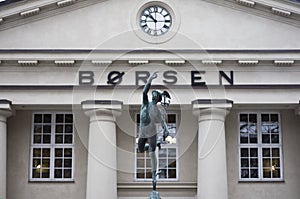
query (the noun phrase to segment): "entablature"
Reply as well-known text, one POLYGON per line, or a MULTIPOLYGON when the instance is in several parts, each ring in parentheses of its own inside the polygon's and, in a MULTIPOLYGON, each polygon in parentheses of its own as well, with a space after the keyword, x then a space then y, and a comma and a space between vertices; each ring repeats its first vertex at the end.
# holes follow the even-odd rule
POLYGON ((300 66, 300 49, 290 50, 216 50, 212 49, 202 50, 193 49, 187 50, 174 50, 170 49, 162 50, 129 50, 99 50, 81 49, 75 50, 52 49, 48 50, 37 49, 29 50, 31 49, 9 50, 0 50, 0 66, 61 66, 76 67, 81 65, 102 66, 109 66, 113 64, 119 65, 120 64, 130 66, 144 65, 151 63, 158 63, 173 66, 201 65, 208 66, 212 65, 219 66, 294 66, 300 66))

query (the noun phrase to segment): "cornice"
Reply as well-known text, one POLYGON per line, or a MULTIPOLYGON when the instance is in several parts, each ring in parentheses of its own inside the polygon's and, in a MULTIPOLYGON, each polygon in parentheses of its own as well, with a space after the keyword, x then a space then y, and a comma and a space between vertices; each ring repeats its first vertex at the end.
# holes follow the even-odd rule
MULTIPOLYGON (((0 10, 0 31, 18 26, 24 24, 39 20, 67 12, 85 7, 91 5, 103 2, 108 0, 29 0, 22 3, 17 3, 13 5, 3 6, 0 10)), ((259 16, 278 21, 299 27, 300 27, 300 5, 293 3, 289 2, 285 2, 274 0, 202 0, 209 3, 213 3, 219 5, 224 6, 259 16)))
POLYGON ((300 27, 300 4, 299 6, 295 3, 271 0, 202 0, 204 1, 222 6, 228 7, 232 9, 241 11, 258 16, 266 18, 277 21, 295 26, 300 27))
POLYGON ((0 49, 0 67, 9 67, 13 66, 26 67, 39 67, 43 66, 64 67, 77 67, 83 65, 88 65, 98 67, 106 67, 112 64, 120 65, 132 66, 148 64, 166 64, 172 67, 178 67, 191 65, 199 65, 208 66, 215 65, 219 67, 226 66, 252 67, 259 66, 289 67, 300 66, 300 50, 248 50, 215 50, 211 49, 203 50, 135 50, 101 50, 77 49, 70 50, 56 49, 35 49, 37 50, 29 49, 10 50, 8 49, 0 49), (179 61, 178 57, 182 58, 179 61))
POLYGON ((0 31, 35 21, 47 18, 74 10, 89 6, 95 4, 103 2, 108 0, 32 0, 25 3, 19 3, 13 6, 4 6, 0 10, 0 31))

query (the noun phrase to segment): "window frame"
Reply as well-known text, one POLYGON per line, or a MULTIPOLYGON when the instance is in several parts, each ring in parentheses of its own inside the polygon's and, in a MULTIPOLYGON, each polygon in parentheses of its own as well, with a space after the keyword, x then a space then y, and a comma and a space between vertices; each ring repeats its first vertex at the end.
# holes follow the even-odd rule
MULTIPOLYGON (((32 112, 31 131, 30 146, 30 154, 29 175, 29 181, 32 182, 71 182, 75 181, 74 177, 75 169, 75 131, 74 118, 74 114, 71 112, 63 111, 65 112, 55 111, 46 111, 48 112, 42 111, 34 111, 36 112, 32 112), (72 114, 73 118, 72 129, 73 127, 72 136, 72 144, 66 143, 68 144, 64 143, 55 144, 55 125, 57 124, 55 120, 57 114, 72 114), (37 148, 49 148, 50 150, 50 171, 49 178, 33 178, 33 158, 34 160, 33 154, 33 150, 37 148), (34 117, 36 114, 40 114, 44 115, 47 114, 51 114, 51 137, 50 144, 38 143, 40 144, 34 144, 34 117), (55 158, 56 160, 55 153, 55 149, 57 149, 58 148, 63 148, 61 149, 70 148, 72 151, 72 159, 71 164, 72 162, 71 171, 71 178, 55 178, 55 158)), ((66 158, 63 155, 62 159, 66 158)), ((62 124, 66 124, 65 122, 62 124)), ((64 169, 64 167, 61 168, 64 169)))
MULTIPOLYGON (((179 153, 178 148, 179 150, 178 137, 178 123, 179 125, 178 118, 178 112, 174 111, 168 111, 166 115, 173 114, 175 115, 176 123, 176 144, 172 145, 173 144, 164 144, 163 143, 162 148, 168 148, 166 149, 172 148, 176 149, 176 158, 175 156, 176 162, 176 168, 175 166, 176 172, 176 178, 157 178, 157 181, 164 182, 178 182, 179 180, 179 159, 178 157, 179 153)), ((135 167, 134 168, 134 181, 139 182, 148 182, 152 181, 152 178, 147 178, 145 175, 145 178, 137 178, 137 168, 138 170, 137 163, 137 151, 136 149, 137 145, 136 140, 138 132, 137 119, 139 118, 137 118, 140 113, 138 112, 137 111, 134 115, 135 119, 135 123, 134 121, 135 127, 135 133, 134 144, 134 149, 133 149, 135 154, 134 163, 135 167)), ((159 171, 159 152, 160 151, 156 150, 157 159, 158 163, 158 168, 157 168, 159 171)), ((145 152, 144 159, 146 155, 146 153, 145 152)), ((146 165, 144 169, 147 169, 146 165)))
MULTIPOLYGON (((243 112, 238 112, 238 123, 237 127, 238 141, 238 166, 239 172, 238 181, 241 182, 273 182, 284 181, 284 176, 283 153, 282 135, 281 120, 281 115, 279 111, 269 111, 271 112, 265 111, 241 111, 243 112), (264 178, 263 175, 263 148, 279 148, 279 152, 280 158, 279 156, 280 166, 280 178, 264 178), (242 178, 241 155, 241 149, 244 148, 256 148, 258 153, 257 157, 258 159, 258 178, 242 178), (241 114, 245 114, 249 115, 252 114, 256 114, 257 116, 257 143, 241 143, 240 128, 240 118, 241 114), (267 114, 269 115, 273 114, 277 114, 278 116, 279 143, 262 143, 262 122, 261 118, 263 114, 267 114)), ((251 169, 250 165, 248 169, 251 169)), ((269 157, 272 159, 272 156, 269 157)), ((247 158, 250 158, 250 154, 249 157, 247 158)))

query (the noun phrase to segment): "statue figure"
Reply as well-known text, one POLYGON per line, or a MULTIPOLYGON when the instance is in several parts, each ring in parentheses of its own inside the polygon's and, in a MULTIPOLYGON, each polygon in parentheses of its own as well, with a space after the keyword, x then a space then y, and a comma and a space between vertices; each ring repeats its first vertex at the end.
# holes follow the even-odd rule
POLYGON ((149 101, 147 94, 150 88, 153 79, 157 78, 157 71, 151 75, 143 89, 143 97, 141 109, 140 114, 140 125, 138 141, 138 151, 142 153, 148 149, 151 162, 152 174, 152 179, 153 191, 157 190, 156 189, 156 176, 158 175, 157 168, 157 158, 155 154, 156 147, 161 147, 159 142, 157 138, 157 133, 156 124, 161 124, 163 129, 163 140, 169 135, 169 133, 166 122, 165 123, 165 118, 163 114, 157 105, 157 103, 162 101, 163 95, 167 95, 169 99, 170 98, 169 94, 166 90, 162 93, 156 90, 152 90, 152 101, 149 101))

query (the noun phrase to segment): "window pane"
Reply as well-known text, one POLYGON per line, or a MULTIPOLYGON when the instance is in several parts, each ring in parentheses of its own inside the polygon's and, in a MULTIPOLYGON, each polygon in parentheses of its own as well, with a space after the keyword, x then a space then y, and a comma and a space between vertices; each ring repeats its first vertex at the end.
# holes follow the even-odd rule
POLYGON ((241 172, 241 178, 249 178, 249 170, 247 169, 242 169, 241 172))
POLYGON ((41 135, 34 135, 34 139, 33 142, 34 144, 38 144, 41 143, 42 140, 40 139, 42 138, 41 135))
POLYGON ((55 132, 58 133, 63 133, 63 125, 56 125, 56 129, 55 132))
POLYGON ((56 123, 62 123, 64 122, 63 118, 64 120, 64 115, 62 114, 56 114, 56 123))
POLYGON ((62 167, 62 159, 55 159, 55 167, 62 167))
POLYGON ((258 149, 256 148, 250 148, 250 156, 253 157, 258 157, 258 149))
POLYGON ((242 158, 241 161, 241 167, 249 167, 249 159, 247 158, 242 158))
POLYGON ((251 175, 249 176, 252 178, 258 178, 258 169, 251 169, 250 172, 251 175))
POLYGON ((45 148, 43 149, 42 150, 42 156, 45 157, 50 157, 50 149, 49 148, 45 148))
POLYGON ((56 135, 55 138, 55 142, 56 144, 60 144, 63 143, 63 135, 56 135))
POLYGON ((271 165, 271 161, 270 163, 271 159, 267 158, 264 158, 263 161, 263 167, 270 167, 271 165))
POLYGON ((41 134, 42 132, 42 126, 40 125, 34 125, 34 134, 41 134))
POLYGON ((72 149, 70 148, 65 148, 64 151, 64 157, 72 157, 72 149))
POLYGON ((257 115, 255 114, 249 114, 249 122, 252 123, 257 123, 257 115))
POLYGON ((43 159, 43 161, 42 166, 45 167, 50 168, 50 159, 43 159))
POLYGON ((50 176, 50 170, 48 169, 43 169, 42 174, 42 178, 49 178, 50 176))
POLYGON ((65 133, 72 133, 73 131, 73 125, 65 125, 65 133))
POLYGON ((176 157, 176 149, 169 148, 168 151, 169 152, 168 157, 176 157))
POLYGON ((262 137, 262 143, 270 143, 270 135, 268 134, 263 134, 262 137))
POLYGON ((171 167, 176 168, 176 159, 169 159, 168 162, 168 167, 170 168, 171 167))
POLYGON ((46 144, 50 144, 51 140, 51 135, 44 135, 43 138, 43 143, 46 144))
POLYGON ((55 176, 53 177, 58 178, 62 178, 62 169, 55 169, 55 175, 54 173, 55 176))
POLYGON ((51 125, 44 125, 43 128, 43 133, 51 133, 51 125))
POLYGON ((240 114, 240 122, 244 122, 248 123, 248 114, 240 114))
POLYGON ((163 149, 159 150, 159 157, 167 157, 167 150, 166 149, 163 149))
POLYGON ((137 169, 137 178, 139 178, 144 179, 145 177, 145 173, 143 169, 137 169))
POLYGON ((34 117, 34 123, 42 123, 42 114, 35 114, 34 117))
POLYGON ((33 151, 33 157, 41 157, 41 149, 39 148, 34 148, 33 151))
POLYGON ((73 136, 71 135, 65 135, 65 142, 63 143, 68 144, 72 144, 73 140, 73 136))
POLYGON ((263 148, 263 157, 270 157, 270 149, 268 148, 263 148))
POLYGON ((73 123, 73 114, 66 114, 65 117, 65 123, 73 123))
POLYGON ((41 169, 32 169, 32 178, 40 178, 40 173, 39 170, 41 169))
POLYGON ((269 169, 263 169, 263 178, 271 178, 271 170, 269 169))
POLYGON ((248 148, 241 148, 241 157, 249 157, 248 148))
POLYGON ((250 167, 258 167, 258 159, 256 158, 251 158, 250 161, 250 167))
POLYGON ((145 163, 144 159, 137 159, 137 167, 140 168, 144 168, 145 164, 144 161, 145 163))
POLYGON ((159 168, 161 168, 162 169, 167 167, 167 160, 165 159, 159 159, 159 168))
POLYGON ((271 122, 278 122, 279 121, 278 114, 271 114, 271 122))
POLYGON ((43 123, 51 123, 51 119, 52 115, 50 114, 44 114, 44 118, 43 123))
POLYGON ((271 139, 272 143, 279 143, 279 135, 277 134, 273 135, 271 135, 271 139))
POLYGON ((269 114, 262 114, 261 119, 262 117, 262 122, 269 122, 269 114))
POLYGON ((64 169, 64 178, 71 178, 71 174, 72 170, 70 169, 64 169))
POLYGON ((176 169, 169 169, 168 172, 168 178, 176 178, 176 169))
POLYGON ((272 157, 280 157, 279 148, 272 148, 272 157))
POLYGON ((55 157, 62 157, 63 155, 63 150, 60 148, 56 148, 55 151, 55 157))
POLYGON ((39 159, 33 159, 33 163, 32 164, 33 168, 35 168, 40 167, 41 163, 41 160, 39 159))
POLYGON ((272 171, 273 178, 280 178, 280 169, 276 169, 272 171))

